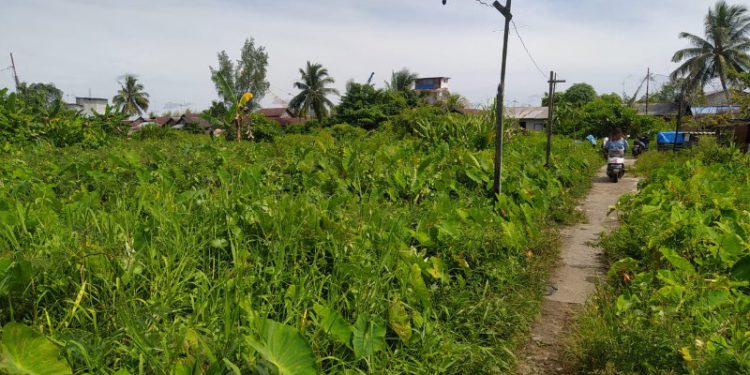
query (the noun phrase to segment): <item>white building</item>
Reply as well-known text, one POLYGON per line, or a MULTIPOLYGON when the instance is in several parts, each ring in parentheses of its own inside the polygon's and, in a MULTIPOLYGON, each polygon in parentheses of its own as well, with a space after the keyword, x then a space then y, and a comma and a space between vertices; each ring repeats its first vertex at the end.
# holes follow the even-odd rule
POLYGON ((77 111, 82 114, 86 116, 90 116, 96 113, 104 113, 108 104, 108 100, 104 98, 76 97, 76 103, 74 104, 70 103, 66 104, 68 108, 77 111))
POLYGON ((505 116, 513 120, 517 121, 519 127, 525 129, 532 131, 545 131, 548 118, 548 107, 505 107, 505 116))
POLYGON ((424 94, 428 103, 433 104, 447 100, 450 94, 448 86, 449 77, 428 77, 424 78, 419 78, 415 80, 413 88, 417 93, 424 94))

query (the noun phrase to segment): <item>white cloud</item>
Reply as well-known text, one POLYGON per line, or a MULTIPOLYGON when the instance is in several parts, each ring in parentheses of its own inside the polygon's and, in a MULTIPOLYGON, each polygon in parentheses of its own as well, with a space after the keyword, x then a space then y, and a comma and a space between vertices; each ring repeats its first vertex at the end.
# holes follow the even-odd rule
MULTIPOLYGON (((224 48, 235 58, 245 38, 253 37, 268 49, 270 59, 269 76, 275 94, 286 98, 298 76, 297 70, 309 59, 326 65, 342 91, 347 80, 365 81, 373 71, 379 85, 395 70, 404 67, 426 75, 452 76, 451 87, 478 103, 493 98, 499 76, 502 18, 496 11, 471 0, 449 0, 445 8, 439 0, 319 0, 314 2, 297 0, 217 0, 130 0, 4 0, 0 23, 13 32, 0 39, 0 61, 6 61, 9 50, 15 53, 21 79, 34 82, 53 82, 69 95, 92 95, 112 98, 117 88, 116 78, 124 73, 137 73, 151 95, 153 111, 162 111, 167 102, 189 102, 196 109, 205 108, 216 95, 209 77, 208 66, 216 63, 216 53, 224 48)), ((673 69, 670 59, 673 52, 684 45, 677 37, 678 31, 700 32, 703 16, 713 0, 614 1, 610 0, 528 0, 514 2, 515 21, 530 50, 543 69, 554 69, 570 82, 590 82, 601 92, 633 90, 649 65, 656 73, 667 73, 673 69)), ((520 104, 535 104, 547 87, 546 79, 533 67, 515 35, 511 33, 507 98, 520 104)), ((0 86, 12 86, 12 78, 7 70, 0 73, 0 86)), ((263 102, 271 106, 273 99, 270 93, 263 102)))

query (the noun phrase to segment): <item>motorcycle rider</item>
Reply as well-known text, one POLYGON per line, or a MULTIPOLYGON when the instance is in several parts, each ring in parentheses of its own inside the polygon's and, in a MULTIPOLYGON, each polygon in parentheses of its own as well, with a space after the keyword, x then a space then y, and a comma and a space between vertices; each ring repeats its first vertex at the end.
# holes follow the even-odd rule
POLYGON ((608 140, 606 141, 605 148, 607 151, 614 150, 622 150, 623 152, 627 151, 629 146, 627 141, 624 137, 623 131, 619 128, 615 128, 612 132, 608 140))
POLYGON ((643 135, 645 136, 638 137, 634 142, 633 151, 634 156, 636 156, 641 153, 648 149, 648 136, 643 135))

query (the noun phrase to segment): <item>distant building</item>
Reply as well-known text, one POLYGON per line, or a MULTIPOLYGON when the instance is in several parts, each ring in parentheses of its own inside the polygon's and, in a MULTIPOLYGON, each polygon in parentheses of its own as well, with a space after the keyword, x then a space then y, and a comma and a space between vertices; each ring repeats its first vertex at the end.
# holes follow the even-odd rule
MULTIPOLYGON (((678 103, 649 103, 648 106, 644 103, 636 103, 636 109, 639 115, 645 115, 659 117, 665 120, 670 120, 676 118, 680 109, 678 103)), ((683 115, 687 115, 690 114, 690 106, 684 106, 683 111, 683 115)))
POLYGON ((700 104, 705 107, 713 107, 730 106, 735 105, 734 100, 736 96, 746 96, 749 94, 738 90, 731 90, 719 91, 707 94, 705 96, 700 102, 700 104))
POLYGON ((426 77, 424 78, 419 78, 415 80, 413 89, 419 94, 424 96, 427 100, 428 103, 433 104, 447 100, 450 94, 448 86, 449 77, 426 77))
POLYGON ((707 106, 699 107, 695 106, 691 108, 691 113, 694 118, 698 118, 707 116, 720 115, 732 115, 739 114, 741 109, 740 106, 730 105, 715 105, 713 106, 707 106))
POLYGON ((90 116, 96 113, 100 114, 105 112, 108 105, 108 100, 104 98, 76 97, 76 104, 69 103, 65 105, 69 108, 86 116, 90 116))
POLYGON ((285 127, 289 125, 289 124, 305 122, 305 119, 294 116, 292 112, 286 107, 280 107, 276 108, 268 108, 260 109, 259 113, 266 117, 268 119, 277 122, 280 126, 285 127))
POLYGON ((182 129, 186 127, 193 127, 201 129, 205 134, 209 134, 214 127, 205 119, 201 115, 193 113, 185 113, 175 121, 172 117, 173 122, 165 121, 169 124, 165 126, 170 126, 174 129, 182 129))
POLYGON ((505 107, 505 116, 518 122, 518 127, 532 131, 542 131, 546 129, 549 111, 548 107, 505 107))

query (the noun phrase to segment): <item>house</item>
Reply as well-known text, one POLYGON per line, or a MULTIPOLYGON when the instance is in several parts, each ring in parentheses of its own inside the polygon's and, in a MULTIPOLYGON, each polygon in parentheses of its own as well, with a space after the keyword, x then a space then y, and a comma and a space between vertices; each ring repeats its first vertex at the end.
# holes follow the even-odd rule
POLYGON ((727 144, 732 143, 744 152, 750 152, 750 118, 746 119, 730 119, 728 124, 718 126, 716 130, 717 136, 722 144, 727 144))
POLYGON ((694 118, 698 118, 707 116, 720 115, 733 115, 739 113, 741 108, 735 105, 713 105, 715 106, 691 107, 691 113, 694 118))
POLYGON ((78 112, 86 116, 90 116, 96 113, 100 114, 105 112, 108 105, 108 100, 105 98, 77 97, 76 98, 76 103, 66 103, 66 106, 70 109, 78 112))
POLYGON ((548 119, 549 111, 548 107, 505 107, 505 117, 506 117, 518 122, 518 127, 532 131, 541 131, 545 130, 548 119))
POLYGON ((171 127, 175 125, 176 125, 177 120, 176 120, 172 117, 167 116, 164 116, 160 117, 156 117, 150 120, 153 122, 157 124, 162 127, 171 127))
POLYGON ((192 113, 185 113, 170 125, 174 129, 182 129, 186 127, 193 126, 197 127, 207 134, 213 129, 213 127, 210 122, 205 119, 198 114, 192 113))
POLYGON ((147 122, 147 119, 146 119, 141 116, 136 116, 138 117, 127 119, 128 120, 123 120, 123 123, 132 127, 136 127, 145 122, 147 122))
MULTIPOLYGON (((647 115, 661 118, 668 121, 676 118, 679 112, 680 108, 679 104, 675 103, 649 103, 648 106, 644 103, 638 103, 635 108, 639 115, 647 115)), ((683 106, 683 115, 687 115, 690 114, 690 106, 683 106)))
POLYGON ((729 89, 731 90, 718 91, 711 93, 705 95, 704 99, 699 103, 706 107, 713 107, 728 106, 735 105, 735 96, 746 96, 749 94, 742 91, 729 89))
POLYGON ((429 104, 435 104, 447 100, 450 94, 448 86, 449 77, 425 77, 423 78, 417 78, 414 83, 413 90, 419 94, 425 97, 425 98, 429 104))
POLYGON ((277 122, 280 126, 285 127, 289 125, 289 124, 306 122, 304 118, 296 117, 293 114, 287 107, 280 107, 278 108, 268 108, 260 109, 258 112, 268 119, 277 122))

